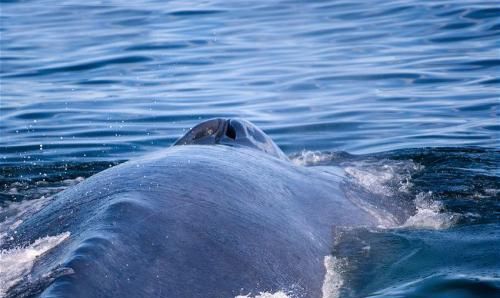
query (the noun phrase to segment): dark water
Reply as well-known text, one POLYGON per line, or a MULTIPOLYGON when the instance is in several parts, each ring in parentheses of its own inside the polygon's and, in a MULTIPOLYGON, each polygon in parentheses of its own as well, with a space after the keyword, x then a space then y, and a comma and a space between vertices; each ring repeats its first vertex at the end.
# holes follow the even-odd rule
POLYGON ((191 2, 137 1, 131 3, 112 1, 1 1, 0 20, 0 200, 3 229, 8 225, 7 217, 16 212, 9 201, 23 202, 52 194, 110 166, 169 145, 187 129, 204 119, 215 117, 243 117, 259 125, 297 164, 340 166, 364 188, 395 199, 416 202, 417 216, 403 228, 352 232, 336 246, 333 254, 344 260, 342 296, 407 297, 494 297, 500 293, 499 238, 499 135, 498 107, 500 95, 500 9, 497 1, 350 1, 209 1, 191 2), (362 247, 371 247, 369 255, 362 247))

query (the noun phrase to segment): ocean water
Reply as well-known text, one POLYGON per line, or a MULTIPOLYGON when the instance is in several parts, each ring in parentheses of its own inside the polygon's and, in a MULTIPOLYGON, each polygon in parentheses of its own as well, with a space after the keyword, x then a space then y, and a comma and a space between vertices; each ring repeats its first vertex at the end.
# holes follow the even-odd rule
MULTIPOLYGON (((498 1, 360 1, 116 1, 0 1, 0 234, 15 228, 20 218, 52 195, 108 167, 169 146, 188 129, 202 120, 215 117, 243 117, 263 129, 299 166, 337 166, 363 190, 385 197, 389 202, 406 201, 414 203, 414 212, 403 225, 351 232, 336 242, 332 250, 338 268, 331 269, 337 297, 500 297, 500 210, 499 193, 500 159, 498 107, 500 100, 500 10, 498 1)), ((35 251, 45 251, 60 238, 46 238, 25 249, 3 252, 0 258, 0 297, 29 266, 14 261, 35 251)))

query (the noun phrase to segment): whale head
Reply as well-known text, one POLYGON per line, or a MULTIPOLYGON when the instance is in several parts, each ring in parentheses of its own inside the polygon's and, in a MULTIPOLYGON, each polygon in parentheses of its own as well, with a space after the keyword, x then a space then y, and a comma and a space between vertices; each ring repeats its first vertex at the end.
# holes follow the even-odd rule
POLYGON ((256 126, 250 122, 245 120, 235 118, 229 119, 214 118, 198 124, 192 128, 183 136, 176 141, 172 146, 183 145, 224 145, 234 147, 247 147, 259 150, 283 160, 288 160, 288 158, 274 142, 272 139, 256 126))

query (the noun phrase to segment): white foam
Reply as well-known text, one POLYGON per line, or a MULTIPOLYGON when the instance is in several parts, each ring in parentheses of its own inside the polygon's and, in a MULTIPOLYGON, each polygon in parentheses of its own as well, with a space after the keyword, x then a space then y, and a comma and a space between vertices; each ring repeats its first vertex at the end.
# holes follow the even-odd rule
POLYGON ((0 206, 0 246, 6 239, 6 237, 15 237, 15 230, 24 220, 40 210, 53 198, 53 195, 69 187, 77 184, 83 181, 84 177, 77 177, 73 179, 68 179, 54 183, 50 183, 44 180, 36 182, 35 188, 31 187, 34 185, 19 182, 15 182, 10 185, 9 194, 21 194, 27 199, 17 202, 7 202, 7 206, 3 207, 0 206))
POLYGON ((292 298, 288 294, 282 291, 279 291, 275 293, 263 292, 261 292, 258 294, 254 296, 250 296, 250 294, 244 295, 239 295, 234 298, 292 298))
MULTIPOLYGON (((382 160, 378 161, 363 161, 352 164, 344 168, 347 175, 352 178, 359 185, 370 192, 388 197, 392 197, 397 201, 398 195, 404 193, 408 194, 412 186, 411 179, 413 174, 422 169, 422 166, 411 161, 401 161, 382 160)), ((450 227, 458 221, 460 215, 455 213, 445 212, 442 203, 432 199, 432 192, 420 193, 416 195, 414 201, 416 208, 416 213, 408 218, 400 227, 405 227, 433 229, 445 229, 450 227)), ((372 206, 362 206, 379 220, 382 228, 392 228, 397 227, 395 219, 390 214, 378 209, 368 210, 372 206)))
POLYGON ((6 238, 10 233, 12 235, 15 230, 25 219, 33 214, 38 211, 45 206, 50 199, 50 197, 46 197, 42 196, 41 198, 34 200, 25 200, 18 202, 11 202, 5 207, 0 207, 0 246, 6 238))
POLYGON ((353 167, 346 167, 345 170, 347 174, 356 179, 359 185, 373 192, 386 195, 390 193, 389 188, 384 185, 384 181, 385 183, 394 177, 389 173, 371 173, 366 170, 353 167))
MULTIPOLYGON (((67 179, 55 182, 53 181, 46 181, 45 179, 37 181, 34 183, 31 181, 20 181, 14 182, 9 185, 5 185, 5 188, 9 190, 5 194, 15 197, 22 197, 28 200, 36 199, 42 196, 48 197, 53 195, 69 187, 77 184, 83 181, 85 179, 82 177, 77 177, 73 179, 67 179)), ((39 173, 41 175, 46 176, 46 174, 39 173)))
POLYGON ((301 166, 313 166, 327 162, 332 160, 334 154, 329 152, 312 151, 308 151, 304 150, 305 151, 302 151, 297 155, 290 158, 291 162, 295 164, 301 166))
MULTIPOLYGON (((334 256, 329 255, 324 257, 324 264, 326 272, 323 283, 322 288, 322 298, 338 298, 340 295, 340 290, 344 283, 342 276, 342 269, 347 265, 347 259, 340 259, 334 256)), ((239 295, 234 298, 290 298, 297 297, 291 292, 279 291, 274 293, 266 292, 261 292, 256 295, 246 294, 248 295, 239 295)))
POLYGON ((409 160, 400 161, 396 160, 384 159, 379 160, 373 159, 358 160, 354 161, 342 160, 343 152, 331 152, 309 151, 304 150, 298 154, 290 157, 292 163, 302 166, 332 165, 332 162, 336 160, 338 166, 344 170, 348 177, 352 178, 357 184, 373 193, 389 196, 393 195, 398 192, 408 192, 412 185, 410 181, 413 173, 422 169, 421 165, 409 160))
POLYGON ((346 265, 346 259, 339 259, 334 256, 324 256, 324 264, 326 272, 322 288, 322 298, 338 298, 340 295, 340 290, 344 283, 341 272, 342 272, 342 267, 346 265))
POLYGON ((78 184, 83 181, 85 180, 85 178, 80 176, 73 179, 66 179, 62 181, 62 184, 66 186, 72 186, 78 184))
POLYGON ((392 196, 398 192, 408 192, 412 185, 411 181, 411 175, 423 167, 411 161, 403 161, 381 160, 379 161, 362 161, 350 164, 345 166, 344 169, 347 175, 355 180, 356 183, 370 192, 386 196, 392 196))
POLYGON ((23 279, 26 275, 30 273, 33 266, 38 257, 39 257, 55 247, 70 236, 69 231, 55 236, 49 236, 38 239, 33 243, 25 247, 17 247, 12 249, 0 251, 0 297, 3 297, 9 289, 23 279))
POLYGON ((379 228, 392 228, 397 227, 398 221, 396 217, 389 212, 375 206, 371 204, 360 199, 353 201, 357 206, 372 216, 377 220, 379 228))
POLYGON ((437 201, 431 199, 432 191, 427 193, 419 193, 416 197, 415 201, 417 212, 412 216, 408 218, 402 227, 425 228, 430 229, 445 229, 450 227, 457 222, 459 218, 459 214, 447 212, 443 212, 443 207, 441 202, 437 201))

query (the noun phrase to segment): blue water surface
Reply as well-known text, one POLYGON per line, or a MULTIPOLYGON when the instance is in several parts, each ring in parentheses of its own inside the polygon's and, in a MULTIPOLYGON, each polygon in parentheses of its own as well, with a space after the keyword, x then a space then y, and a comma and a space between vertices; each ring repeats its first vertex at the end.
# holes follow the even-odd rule
MULTIPOLYGON (((425 194, 440 205, 443 212, 456 215, 458 219, 445 229, 401 229, 381 232, 361 231, 358 238, 372 245, 373 253, 369 259, 353 253, 359 245, 349 239, 347 248, 337 248, 337 255, 347 254, 352 265, 345 270, 343 297, 500 297, 499 233, 500 221, 499 178, 500 158, 498 109, 500 101, 500 6, 498 1, 436 0, 380 1, 366 0, 312 1, 146 1, 13 1, 2 0, 0 5, 0 206, 7 206, 8 202, 35 199, 62 189, 66 180, 90 175, 120 162, 169 146, 188 129, 204 119, 216 117, 240 117, 250 120, 265 131, 288 154, 294 156, 303 151, 347 152, 358 155, 375 169, 390 161, 413 162, 421 169, 410 175, 400 175, 410 190, 405 195, 414 198, 425 194)), ((328 160, 336 165, 351 162, 350 156, 344 160, 328 160)))
POLYGON ((27 159, 55 160, 68 159, 127 159, 145 152, 168 146, 187 129, 206 117, 244 117, 261 127, 288 153, 304 149, 335 149, 363 153, 413 147, 478 145, 492 147, 498 146, 499 55, 500 13, 497 2, 459 1, 350 1, 133 1, 63 1, 3 1, 1 9, 1 145, 3 160, 15 163, 27 159))

